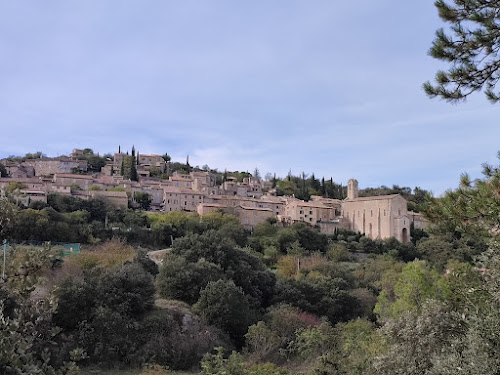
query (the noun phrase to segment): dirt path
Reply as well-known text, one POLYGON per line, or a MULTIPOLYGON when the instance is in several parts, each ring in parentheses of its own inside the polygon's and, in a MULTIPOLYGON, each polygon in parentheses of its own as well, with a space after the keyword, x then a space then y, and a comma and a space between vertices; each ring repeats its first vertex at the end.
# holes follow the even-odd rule
POLYGON ((168 249, 165 249, 153 251, 148 252, 148 257, 156 263, 156 264, 161 265, 163 258, 165 254, 166 253, 170 251, 170 248, 166 248, 168 249))

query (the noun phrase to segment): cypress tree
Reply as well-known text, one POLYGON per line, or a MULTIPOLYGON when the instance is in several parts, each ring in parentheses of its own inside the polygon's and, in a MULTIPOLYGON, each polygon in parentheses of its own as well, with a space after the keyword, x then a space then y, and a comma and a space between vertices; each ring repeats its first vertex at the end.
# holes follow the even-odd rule
POLYGON ((136 160, 134 155, 133 155, 129 158, 131 158, 130 163, 130 179, 133 181, 138 181, 138 177, 136 164, 136 160))

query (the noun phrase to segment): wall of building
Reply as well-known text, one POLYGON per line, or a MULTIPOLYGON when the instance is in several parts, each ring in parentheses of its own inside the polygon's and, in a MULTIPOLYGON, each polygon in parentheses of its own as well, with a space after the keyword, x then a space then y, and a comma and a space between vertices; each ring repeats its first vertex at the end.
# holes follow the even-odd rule
POLYGON ((188 211, 192 212, 196 211, 199 204, 204 202, 204 198, 202 194, 198 192, 185 190, 180 191, 172 189, 164 188, 163 201, 164 211, 168 212, 173 211, 188 211))
POLYGON ((360 232, 373 239, 394 237, 401 241, 403 237, 402 232, 405 227, 409 233, 410 224, 407 219, 402 221, 396 220, 406 216, 407 212, 407 203, 405 199, 399 195, 390 196, 357 198, 353 200, 345 200, 342 205, 342 213, 345 218, 349 220, 351 230, 360 232))

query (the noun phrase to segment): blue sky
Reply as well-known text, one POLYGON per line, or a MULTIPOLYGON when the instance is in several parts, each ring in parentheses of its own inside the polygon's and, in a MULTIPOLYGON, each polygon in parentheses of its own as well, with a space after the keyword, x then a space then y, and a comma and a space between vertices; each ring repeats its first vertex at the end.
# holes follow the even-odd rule
POLYGON ((303 171, 344 183, 351 177, 358 178, 361 188, 395 184, 431 189, 436 195, 456 186, 463 171, 480 178, 481 162, 494 162, 499 145, 498 106, 490 104, 481 93, 458 105, 427 99, 420 86, 446 65, 426 56, 436 29, 442 25, 431 0, 408 1, 394 0, 343 2, 332 0, 215 1, 120 0, 50 1, 0 0, 0 157, 42 151, 50 156, 69 153, 74 148, 90 147, 101 153, 136 147, 140 153, 169 153, 176 160, 183 161, 188 153, 191 165, 209 164, 212 168, 269 172, 284 176, 291 170, 297 175, 303 171))

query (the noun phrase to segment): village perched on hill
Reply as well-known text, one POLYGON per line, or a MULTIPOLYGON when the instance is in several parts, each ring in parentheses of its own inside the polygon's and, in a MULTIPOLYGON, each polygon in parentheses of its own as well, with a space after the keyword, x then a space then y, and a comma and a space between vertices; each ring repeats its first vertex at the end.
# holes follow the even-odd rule
POLYGON ((126 208, 130 205, 141 207, 141 202, 147 202, 142 208, 155 212, 169 212, 173 211, 196 212, 201 216, 214 211, 220 211, 233 214, 245 228, 250 229, 263 222, 271 219, 284 226, 299 222, 318 227, 323 234, 331 234, 338 228, 364 233, 371 239, 384 239, 393 237, 403 243, 410 242, 410 226, 423 230, 427 223, 420 213, 409 211, 406 199, 399 194, 378 195, 360 197, 358 191, 358 180, 350 179, 347 184, 347 196, 343 199, 331 198, 320 195, 310 195, 306 201, 293 195, 277 194, 276 178, 265 180, 249 173, 234 176, 226 172, 222 178, 208 168, 190 168, 188 159, 183 169, 172 171, 169 155, 139 154, 133 146, 130 155, 119 148, 118 152, 101 158, 90 149, 74 149, 70 155, 52 158, 43 157, 42 153, 30 154, 29 158, 7 158, 0 161, 4 166, 4 175, 0 180, 0 188, 4 196, 9 189, 13 193, 17 202, 27 207, 33 202, 47 203, 47 196, 52 193, 76 197, 86 200, 90 198, 104 198, 118 208, 126 208), (96 157, 101 162, 92 164, 90 157, 96 157))

